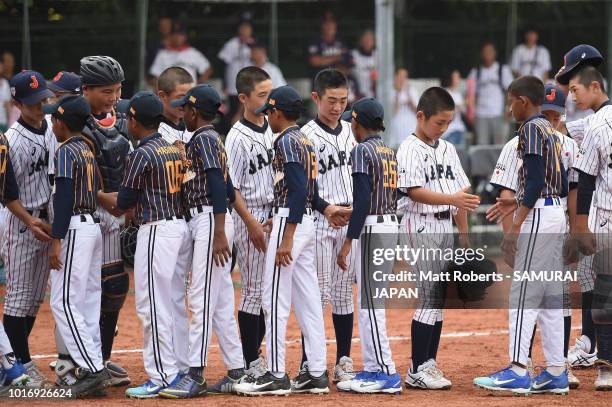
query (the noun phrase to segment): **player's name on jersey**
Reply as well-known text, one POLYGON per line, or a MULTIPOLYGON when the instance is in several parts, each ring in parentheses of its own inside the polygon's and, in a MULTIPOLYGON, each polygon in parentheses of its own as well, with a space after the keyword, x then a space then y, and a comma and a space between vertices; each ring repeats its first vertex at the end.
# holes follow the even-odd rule
POLYGON ((177 146, 171 145, 169 146, 161 146, 157 148, 156 147, 156 152, 161 155, 166 155, 177 154, 181 153, 177 146))

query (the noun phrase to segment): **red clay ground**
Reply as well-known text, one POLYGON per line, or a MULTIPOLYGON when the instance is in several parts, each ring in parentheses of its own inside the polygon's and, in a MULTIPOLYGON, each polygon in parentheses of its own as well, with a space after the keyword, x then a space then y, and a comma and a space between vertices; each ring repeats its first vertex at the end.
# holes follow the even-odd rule
MULTIPOLYGON (((370 405, 391 406, 399 405, 466 406, 523 406, 539 404, 573 406, 610 406, 612 402, 612 392, 595 392, 593 384, 596 373, 594 369, 577 371, 576 374, 582 382, 580 388, 566 396, 533 396, 527 397, 493 396, 472 386, 472 377, 486 374, 503 367, 507 362, 507 335, 502 332, 507 329, 507 310, 449 310, 446 314, 438 362, 448 378, 454 383, 450 391, 427 391, 405 390, 400 396, 339 394, 334 388, 330 394, 325 396, 302 395, 298 396, 248 398, 236 396, 209 396, 205 398, 186 401, 159 400, 137 401, 125 399, 123 388, 109 390, 109 396, 105 399, 69 401, 73 406, 94 406, 102 404, 111 406, 136 405, 149 406, 179 404, 183 405, 264 406, 300 406, 308 404, 349 406, 353 407, 370 405)), ((134 383, 142 383, 145 379, 141 353, 132 351, 142 347, 142 336, 140 324, 135 314, 134 297, 132 292, 126 303, 119 322, 120 335, 116 338, 114 359, 127 368, 134 383)), ((409 364, 410 354, 410 343, 409 338, 412 310, 388 310, 387 317, 389 335, 393 337, 392 342, 393 357, 403 378, 409 364)), ((30 348, 43 372, 52 377, 47 365, 53 358, 47 356, 54 353, 53 320, 47 300, 40 313, 31 337, 30 348)), ((287 369, 291 376, 296 373, 301 355, 298 326, 293 316, 288 327, 287 369)), ((211 382, 221 377, 225 370, 215 343, 206 377, 211 382)), ((1 399, 0 405, 53 405, 54 401, 21 401, 1 399)), ((352 352, 356 368, 361 367, 361 355, 359 343, 355 340, 352 352)), ((336 345, 331 341, 328 346, 328 367, 332 371, 336 345)), ((334 339, 329 311, 326 315, 327 339, 334 339)), ((542 363, 542 355, 537 338, 536 363, 542 363)), ((580 326, 580 312, 574 312, 573 326, 580 326)), ((579 330, 572 330, 572 343, 579 330)), ((358 335, 356 322, 354 336, 358 335)), ((5 292, 1 287, 0 296, 5 292)), ((240 279, 236 273, 234 280, 240 279)))

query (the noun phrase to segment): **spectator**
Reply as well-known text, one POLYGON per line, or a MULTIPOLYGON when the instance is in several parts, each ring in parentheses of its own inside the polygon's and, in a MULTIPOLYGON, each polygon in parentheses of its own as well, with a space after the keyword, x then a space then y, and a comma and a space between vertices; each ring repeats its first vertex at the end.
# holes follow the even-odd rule
POLYGON ((449 92, 453 99, 455 104, 455 115, 447 130, 442 137, 445 140, 457 146, 462 147, 464 146, 464 142, 466 129, 462 116, 465 111, 465 101, 460 88, 461 86, 461 76, 459 70, 454 70, 441 79, 441 86, 443 87, 449 92))
POLYGON ((0 63, 0 132, 5 132, 8 128, 9 115, 11 108, 11 94, 9 82, 6 78, 3 77, 4 65, 1 61, 0 63))
POLYGON ((394 104, 394 112, 391 124, 391 138, 390 147, 397 148, 405 138, 414 132, 416 127, 416 109, 419 99, 419 95, 416 89, 410 85, 408 70, 400 67, 396 71, 394 79, 394 87, 395 91, 394 104))
POLYGON ((470 121, 474 123, 477 144, 481 145, 492 144, 502 144, 506 141, 507 129, 505 114, 506 90, 513 80, 512 73, 509 67, 496 61, 496 50, 492 42, 485 42, 481 49, 481 66, 472 69, 468 77, 468 104, 470 121))
POLYGON ((337 24, 331 13, 327 13, 322 21, 321 26, 320 38, 309 46, 309 63, 315 73, 327 67, 335 67, 346 51, 344 44, 336 38, 337 32, 337 24))
POLYGON ((517 78, 519 76, 530 75, 538 77, 545 82, 548 78, 548 74, 551 68, 551 62, 549 52, 546 47, 537 44, 538 40, 538 33, 535 29, 531 28, 525 32, 524 39, 526 43, 517 45, 512 53, 511 66, 513 73, 517 78))
MULTIPOLYGON (((3 65, 3 76, 8 82, 13 77, 15 68, 15 59, 14 54, 9 51, 5 51, 2 53, 2 57, 1 61, 3 65)), ((21 113, 16 104, 12 102, 12 97, 9 103, 8 116, 7 126, 10 127, 19 117, 21 113)))
POLYGON ((271 79, 273 88, 275 88, 286 85, 287 83, 279 67, 268 60, 266 47, 263 43, 259 42, 254 42, 251 47, 251 59, 253 63, 256 67, 260 68, 267 72, 271 79))
POLYGON ((358 81, 354 74, 354 62, 352 58, 352 54, 347 52, 348 53, 343 54, 341 58, 336 65, 336 69, 343 73, 347 79, 348 86, 348 90, 347 107, 350 107, 355 102, 360 99, 364 97, 361 91, 359 82, 358 81))
POLYGON ((366 97, 374 97, 377 73, 376 64, 375 38, 372 30, 368 29, 361 34, 358 48, 352 50, 352 56, 354 63, 353 71, 358 82, 361 93, 366 97))
POLYGON ((165 16, 159 18, 158 23, 158 36, 154 38, 154 41, 148 45, 146 52, 145 65, 148 71, 152 64, 158 52, 163 49, 168 48, 170 44, 170 37, 172 32, 173 22, 172 18, 165 16))
POLYGON ((200 83, 207 81, 212 73, 212 68, 207 58, 198 50, 187 43, 187 34, 183 25, 179 22, 175 22, 172 27, 172 31, 169 37, 168 46, 163 49, 159 50, 149 71, 150 75, 156 78, 166 69, 173 66, 178 66, 183 68, 189 72, 200 83))

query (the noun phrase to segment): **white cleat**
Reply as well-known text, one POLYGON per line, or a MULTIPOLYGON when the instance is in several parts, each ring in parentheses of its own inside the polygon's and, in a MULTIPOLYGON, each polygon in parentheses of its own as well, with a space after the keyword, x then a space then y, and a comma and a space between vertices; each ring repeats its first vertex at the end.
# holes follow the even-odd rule
POLYGON ((572 368, 580 368, 589 367, 593 366, 597 359, 597 352, 595 351, 592 353, 588 353, 589 349, 587 343, 585 343, 585 339, 588 340, 584 335, 576 339, 575 345, 569 350, 567 359, 572 368))
POLYGON ((406 386, 418 389, 439 390, 445 390, 450 389, 452 385, 451 381, 444 377, 443 373, 437 366, 435 360, 431 359, 419 366, 416 373, 412 373, 410 369, 408 370, 405 382, 406 386))
POLYGON ((355 373, 353 369, 353 362, 351 358, 343 355, 340 359, 338 364, 334 367, 333 382, 336 383, 353 380, 355 376, 355 373))

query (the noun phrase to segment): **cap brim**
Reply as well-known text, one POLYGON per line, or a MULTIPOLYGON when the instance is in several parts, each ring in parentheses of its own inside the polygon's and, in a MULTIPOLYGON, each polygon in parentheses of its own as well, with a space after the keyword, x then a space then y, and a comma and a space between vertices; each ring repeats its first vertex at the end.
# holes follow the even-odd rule
POLYGON ((177 107, 184 106, 187 102, 188 101, 184 98, 180 98, 182 99, 173 100, 170 104, 171 106, 176 108, 177 107))
POLYGON ((122 99, 118 101, 116 105, 116 110, 121 113, 127 113, 129 110, 130 100, 128 99, 122 99))
POLYGON ((59 106, 59 104, 55 103, 57 104, 49 104, 43 105, 43 112, 46 114, 53 114, 57 113, 57 110, 59 106))
POLYGON ((589 58, 587 59, 583 59, 572 65, 567 67, 563 67, 555 76, 555 80, 562 85, 568 85, 571 78, 572 73, 579 67, 585 65, 590 65, 596 67, 600 65, 604 60, 601 58, 589 58))
POLYGON ((267 103, 265 104, 259 108, 255 110, 256 115, 257 114, 261 114, 264 113, 268 110, 269 110, 270 107, 267 103))
POLYGON ((54 93, 48 89, 45 89, 41 91, 31 95, 27 97, 16 99, 20 102, 26 105, 33 105, 39 103, 43 100, 51 97, 55 97, 54 93))
POLYGON ((549 104, 543 104, 541 107, 541 111, 554 111, 563 114, 565 113, 565 107, 557 106, 559 105, 549 104))
POLYGON ((350 122, 352 119, 352 110, 348 110, 343 113, 341 117, 341 120, 348 121, 350 122))
POLYGON ((48 89, 56 93, 68 93, 73 94, 78 92, 76 90, 66 89, 59 86, 52 82, 47 85, 48 89))

